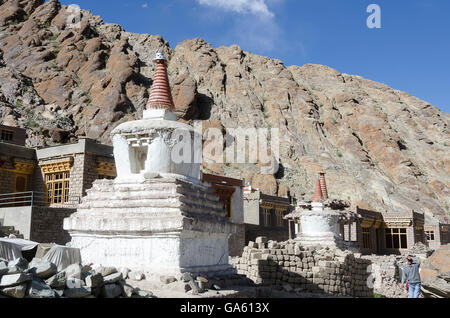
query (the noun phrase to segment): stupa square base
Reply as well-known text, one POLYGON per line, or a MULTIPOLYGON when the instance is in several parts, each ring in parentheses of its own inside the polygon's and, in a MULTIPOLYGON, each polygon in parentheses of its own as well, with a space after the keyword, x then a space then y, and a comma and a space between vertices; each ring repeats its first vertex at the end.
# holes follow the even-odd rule
POLYGON ((139 183, 132 183, 112 181, 97 181, 79 206, 78 211, 64 222, 64 227, 72 237, 71 246, 80 249, 83 264, 100 264, 104 266, 124 267, 152 275, 170 275, 177 276, 183 272, 202 273, 222 272, 233 269, 228 263, 229 256, 228 243, 229 236, 236 230, 234 224, 226 217, 218 197, 209 186, 198 182, 192 182, 184 178, 167 178, 154 179, 139 183))
POLYGON ((80 248, 83 263, 87 264, 91 263, 105 266, 122 267, 157 275, 170 275, 177 276, 184 272, 199 273, 223 271, 231 268, 228 262, 228 235, 222 234, 195 232, 188 231, 179 233, 158 233, 142 236, 136 236, 128 235, 124 236, 112 235, 92 235, 81 233, 73 234, 72 247, 80 248))

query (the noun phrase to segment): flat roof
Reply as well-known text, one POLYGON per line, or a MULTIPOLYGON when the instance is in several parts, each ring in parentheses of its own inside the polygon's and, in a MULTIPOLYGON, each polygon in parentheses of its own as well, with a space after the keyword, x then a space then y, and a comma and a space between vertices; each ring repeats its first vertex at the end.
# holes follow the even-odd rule
POLYGON ((79 139, 78 143, 67 144, 63 145, 42 148, 36 150, 38 160, 48 159, 72 154, 85 153, 91 153, 108 157, 113 157, 113 147, 99 143, 93 139, 83 138, 84 139, 79 139))
POLYGON ((0 154, 14 157, 32 160, 36 160, 36 150, 32 148, 26 148, 28 147, 13 144, 0 142, 0 154))

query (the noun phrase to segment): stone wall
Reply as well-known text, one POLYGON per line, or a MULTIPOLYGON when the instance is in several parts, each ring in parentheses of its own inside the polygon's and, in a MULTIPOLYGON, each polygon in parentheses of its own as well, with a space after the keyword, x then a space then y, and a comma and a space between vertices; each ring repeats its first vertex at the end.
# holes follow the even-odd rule
POLYGON ((78 154, 74 155, 74 160, 72 168, 70 172, 70 190, 69 194, 72 200, 73 199, 84 196, 83 195, 83 188, 84 170, 85 154, 78 154))
POLYGON ((231 259, 232 265, 237 269, 238 273, 245 275, 256 284, 267 286, 282 286, 286 289, 299 290, 314 293, 321 293, 339 296, 362 297, 373 297, 373 289, 368 283, 371 262, 351 252, 335 249, 316 247, 304 247, 294 240, 278 243, 270 240, 266 245, 264 238, 257 238, 258 243, 251 242, 244 249, 242 257, 231 259))
POLYGON ((13 172, 0 169, 0 194, 4 194, 11 193, 15 192, 15 173, 13 172))
POLYGON ((229 255, 233 257, 242 255, 243 251, 244 248, 246 244, 245 239, 245 225, 243 224, 236 224, 236 233, 233 233, 230 237, 228 241, 229 247, 229 255))
POLYGON ((31 240, 41 243, 56 243, 62 245, 64 245, 71 240, 69 233, 63 229, 63 220, 68 217, 76 211, 76 209, 43 207, 33 207, 32 213, 31 232, 31 240))
POLYGON ((86 194, 86 190, 88 190, 93 187, 92 186, 94 182, 98 179, 97 162, 97 156, 93 154, 85 154, 84 157, 84 164, 83 168, 84 172, 83 185, 83 196, 87 195, 86 194))
MULTIPOLYGON (((287 226, 284 228, 266 227, 259 225, 245 224, 245 245, 251 241, 255 241, 257 237, 263 236, 268 238, 269 240, 278 241, 285 241, 289 239, 289 231, 287 226)), ((294 228, 293 231, 294 234, 294 228)))

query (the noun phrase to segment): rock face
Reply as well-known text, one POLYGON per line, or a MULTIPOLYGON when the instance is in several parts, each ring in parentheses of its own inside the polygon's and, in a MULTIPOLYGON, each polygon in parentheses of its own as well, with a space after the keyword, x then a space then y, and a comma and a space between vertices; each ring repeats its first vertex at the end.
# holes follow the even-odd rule
POLYGON ((422 269, 420 274, 422 281, 422 287, 425 295, 431 297, 450 298, 450 245, 446 245, 438 250, 429 258, 422 264, 422 269))
POLYGON ((280 168, 278 174, 261 177, 259 165, 206 165, 206 170, 252 181, 267 193, 310 197, 317 172, 321 169, 326 171, 331 196, 381 211, 412 210, 434 214, 440 218, 447 216, 450 204, 449 115, 426 102, 382 84, 359 77, 341 73, 324 65, 309 65, 285 67, 281 61, 255 55, 235 46, 214 48, 201 39, 183 41, 174 50, 159 36, 125 32, 121 26, 106 23, 86 10, 81 12, 81 21, 78 27, 71 27, 71 11, 57 1, 32 0, 2 1, 0 7, 0 123, 28 128, 27 144, 31 146, 51 145, 75 140, 80 136, 86 136, 110 143, 109 133, 121 123, 141 118, 155 71, 152 61, 155 49, 162 49, 169 60, 169 74, 178 115, 185 121, 198 119, 217 123, 222 127, 260 127, 281 129, 280 168))

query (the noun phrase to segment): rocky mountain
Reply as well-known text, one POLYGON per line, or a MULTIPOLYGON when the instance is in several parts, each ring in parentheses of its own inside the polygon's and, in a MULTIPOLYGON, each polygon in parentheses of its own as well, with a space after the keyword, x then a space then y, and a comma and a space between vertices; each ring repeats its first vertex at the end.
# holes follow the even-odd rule
POLYGON ((155 50, 162 48, 169 60, 169 74, 178 115, 185 121, 204 120, 207 127, 268 127, 279 128, 281 138, 280 171, 275 175, 261 175, 258 165, 209 165, 204 169, 234 177, 243 177, 267 193, 285 195, 289 192, 299 198, 311 198, 318 170, 322 169, 327 172, 330 196, 351 201, 354 205, 384 211, 414 210, 442 217, 449 215, 450 196, 449 115, 426 102, 385 85, 356 76, 346 74, 322 65, 285 66, 281 61, 252 54, 236 46, 214 48, 202 39, 186 40, 173 49, 160 36, 128 33, 120 25, 104 23, 101 18, 83 10, 79 22, 72 10, 55 0, 0 0, 0 123, 28 128, 28 146, 41 146, 74 141, 80 136, 87 136, 110 144, 109 134, 114 127, 126 121, 140 118, 148 96, 154 72, 153 58, 155 50))

